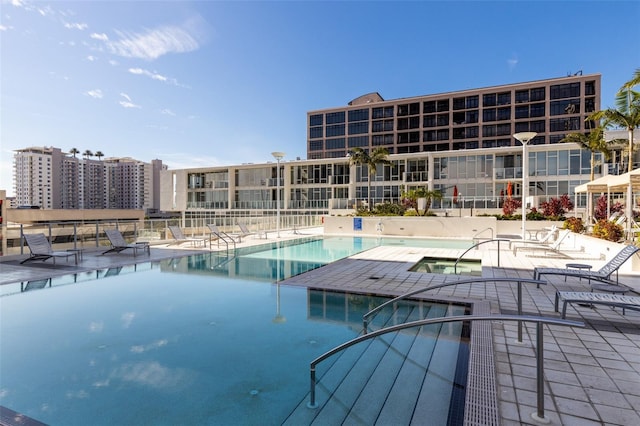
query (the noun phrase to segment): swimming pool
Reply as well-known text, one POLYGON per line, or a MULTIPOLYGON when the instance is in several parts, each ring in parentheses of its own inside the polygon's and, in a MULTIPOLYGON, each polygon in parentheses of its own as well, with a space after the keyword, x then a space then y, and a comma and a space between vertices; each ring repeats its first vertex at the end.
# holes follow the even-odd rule
MULTIPOLYGON (((181 272, 181 264, 199 264, 199 256, 171 260, 55 278, 50 288, 3 296, 1 317, 0 404, 49 424, 221 424, 248 425, 281 424, 298 404, 306 398, 309 389, 308 372, 310 360, 359 334, 363 313, 386 298, 327 292, 271 284, 238 276, 211 276, 194 269, 181 272)), ((466 310, 464 306, 452 304, 442 305, 413 301, 423 315, 439 310, 458 315, 466 310)), ((282 263, 253 252, 275 268, 263 275, 281 277, 282 263)), ((378 326, 395 316, 390 313, 376 317, 378 326)), ((440 332, 427 331, 424 338, 433 339, 440 332)), ((460 340, 447 332, 445 341, 460 340)), ((452 374, 460 374, 456 366, 452 374)))

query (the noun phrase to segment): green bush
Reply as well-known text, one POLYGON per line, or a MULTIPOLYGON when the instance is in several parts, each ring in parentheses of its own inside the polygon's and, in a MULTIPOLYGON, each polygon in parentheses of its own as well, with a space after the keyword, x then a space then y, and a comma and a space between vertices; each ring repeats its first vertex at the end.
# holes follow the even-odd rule
POLYGON ((605 219, 601 219, 594 225, 593 234, 594 237, 604 239, 610 241, 616 242, 620 241, 623 237, 624 233, 623 227, 605 219))
POLYGON ((372 213, 377 216, 402 216, 405 212, 405 208, 398 204, 387 202, 376 205, 372 213))

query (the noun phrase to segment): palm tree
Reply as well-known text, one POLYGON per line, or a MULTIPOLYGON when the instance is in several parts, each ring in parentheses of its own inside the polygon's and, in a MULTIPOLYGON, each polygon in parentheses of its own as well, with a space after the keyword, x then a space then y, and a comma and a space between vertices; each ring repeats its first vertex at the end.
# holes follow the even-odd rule
POLYGON ((612 156, 607 143, 604 138, 604 129, 598 125, 594 130, 587 134, 579 133, 571 133, 565 136, 560 142, 578 143, 583 148, 589 151, 591 155, 590 162, 591 168, 590 181, 594 181, 594 170, 596 165, 595 156, 595 152, 601 152, 607 160, 612 156))
POLYGON ((69 151, 73 156, 75 158, 76 158, 76 154, 78 154, 81 152, 76 148, 75 147, 73 148, 69 151))
POLYGON ((612 126, 626 129, 628 132, 628 152, 629 158, 628 171, 633 171, 633 134, 635 129, 640 127, 640 93, 632 89, 639 84, 640 76, 640 69, 637 69, 633 78, 622 86, 616 95, 616 108, 610 108, 592 113, 586 120, 602 121, 605 127, 612 126))
POLYGON ((376 175, 378 164, 392 164, 388 159, 389 151, 385 148, 377 148, 373 150, 371 154, 361 148, 357 147, 352 149, 350 159, 349 161, 350 165, 364 166, 368 167, 369 176, 367 181, 368 185, 368 206, 370 212, 371 210, 371 180, 376 175))
POLYGON ((90 150, 85 150, 83 154, 82 154, 87 160, 90 157, 94 156, 93 152, 90 150))
POLYGON ((100 151, 96 151, 94 155, 98 158, 99 161, 104 155, 101 151, 100 151))

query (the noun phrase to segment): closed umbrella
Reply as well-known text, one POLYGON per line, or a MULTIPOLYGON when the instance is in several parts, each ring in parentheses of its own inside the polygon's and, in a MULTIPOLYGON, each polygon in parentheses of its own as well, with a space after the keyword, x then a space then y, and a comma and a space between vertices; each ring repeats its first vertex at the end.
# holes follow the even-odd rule
POLYGON ((509 181, 507 187, 507 197, 510 199, 513 194, 513 187, 512 182, 509 181))
POLYGON ((458 200, 457 201, 458 194, 458 190, 457 185, 454 185, 453 194, 453 204, 457 204, 458 200))

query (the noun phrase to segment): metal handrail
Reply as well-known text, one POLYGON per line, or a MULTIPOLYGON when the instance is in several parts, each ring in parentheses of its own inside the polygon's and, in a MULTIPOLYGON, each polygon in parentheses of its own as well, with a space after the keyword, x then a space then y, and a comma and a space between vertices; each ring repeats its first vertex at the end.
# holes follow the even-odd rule
MULTIPOLYGON (((368 321, 370 316, 379 311, 388 305, 425 291, 461 284, 467 284, 493 282, 504 282, 511 283, 515 282, 518 284, 517 293, 517 297, 518 315, 522 315, 522 283, 536 284, 538 288, 540 284, 546 285, 547 281, 524 278, 502 278, 490 277, 484 278, 477 278, 444 283, 428 287, 417 289, 399 296, 384 303, 371 310, 363 315, 363 334, 368 334, 368 321)), ((522 324, 521 321, 518 325, 518 342, 522 342, 522 324)))
POLYGON ((214 234, 218 237, 218 246, 221 239, 226 245, 226 250, 228 253, 229 249, 229 239, 233 244, 233 249, 235 252, 236 248, 236 242, 231 236, 226 233, 222 231, 215 233, 212 232, 210 235, 210 249, 211 247, 211 239, 214 234))
POLYGON ((316 370, 316 365, 333 355, 363 341, 377 337, 381 335, 409 328, 427 325, 461 321, 487 320, 492 321, 527 321, 536 323, 536 356, 537 366, 536 370, 537 394, 537 412, 531 414, 539 420, 544 420, 544 385, 543 381, 544 373, 543 357, 544 351, 543 331, 542 324, 558 325, 576 327, 584 327, 584 323, 580 322, 546 317, 522 316, 518 315, 474 316, 461 315, 463 316, 456 316, 425 319, 396 325, 375 331, 371 333, 360 336, 342 344, 311 361, 310 366, 310 402, 307 404, 308 408, 315 409, 318 405, 315 400, 316 370))
POLYGON ((494 231, 493 227, 489 227, 477 232, 477 233, 473 235, 472 239, 475 243, 475 239, 482 233, 488 230, 492 231, 491 232, 491 239, 495 238, 494 237, 494 231))
POLYGON ((477 248, 479 245, 492 242, 498 242, 498 249, 497 266, 500 267, 500 242, 507 242, 510 240, 499 238, 495 239, 491 238, 493 239, 483 241, 476 243, 470 247, 464 252, 460 255, 454 264, 454 274, 457 274, 457 265, 464 255, 474 248, 477 248))

